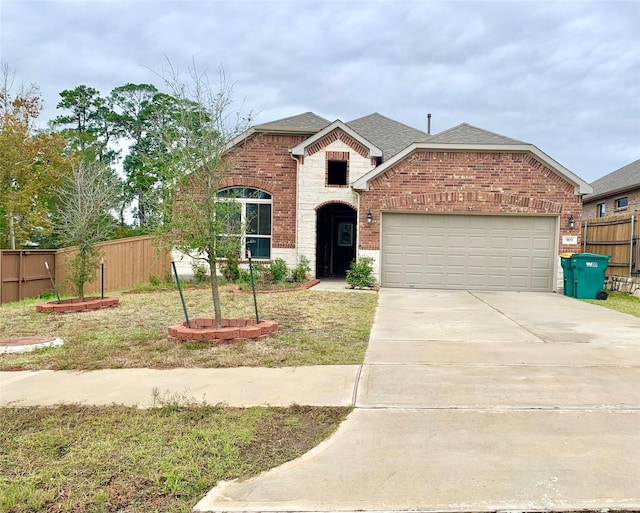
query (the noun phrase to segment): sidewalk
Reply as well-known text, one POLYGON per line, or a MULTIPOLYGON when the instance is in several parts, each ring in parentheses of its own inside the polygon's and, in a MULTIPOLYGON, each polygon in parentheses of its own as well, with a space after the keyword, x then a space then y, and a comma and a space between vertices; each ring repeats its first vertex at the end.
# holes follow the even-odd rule
POLYGON ((184 369, 159 370, 149 369, 126 369, 86 371, 34 371, 0 372, 0 406, 43 406, 61 403, 76 403, 96 405, 122 404, 143 407, 153 406, 155 396, 165 400, 186 400, 201 403, 216 404, 221 403, 235 407, 243 407, 269 405, 276 406, 288 406, 292 404, 323 406, 351 406, 354 401, 354 392, 360 367, 356 365, 290 367, 280 368, 184 369))

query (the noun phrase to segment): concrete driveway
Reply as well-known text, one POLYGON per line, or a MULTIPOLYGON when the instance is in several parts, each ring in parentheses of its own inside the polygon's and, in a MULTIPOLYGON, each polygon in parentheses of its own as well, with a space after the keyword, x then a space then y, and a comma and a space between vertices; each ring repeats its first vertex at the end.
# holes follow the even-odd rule
POLYGON ((197 506, 196 511, 348 511, 363 510, 478 511, 517 510, 640 509, 640 319, 555 294, 382 289, 367 356, 355 392, 355 410, 332 437, 302 457, 248 481, 220 483, 197 506))

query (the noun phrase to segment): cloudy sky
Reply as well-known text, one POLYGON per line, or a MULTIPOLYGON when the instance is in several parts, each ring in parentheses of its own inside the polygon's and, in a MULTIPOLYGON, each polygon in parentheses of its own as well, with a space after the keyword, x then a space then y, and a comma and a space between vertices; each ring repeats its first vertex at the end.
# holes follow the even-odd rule
POLYGON ((115 87, 129 83, 152 83, 163 89, 158 75, 169 61, 176 67, 185 69, 193 62, 214 77, 220 65, 235 85, 234 96, 247 112, 253 111, 259 124, 310 110, 330 120, 347 121, 376 112, 425 131, 427 113, 432 113, 432 132, 439 132, 463 122, 531 143, 589 182, 640 158, 640 1, 396 1, 332 0, 317 1, 127 0, 0 0, 0 60, 17 71, 22 82, 39 84, 45 104, 43 123, 61 113, 55 109, 61 91, 86 83, 106 95, 115 87))

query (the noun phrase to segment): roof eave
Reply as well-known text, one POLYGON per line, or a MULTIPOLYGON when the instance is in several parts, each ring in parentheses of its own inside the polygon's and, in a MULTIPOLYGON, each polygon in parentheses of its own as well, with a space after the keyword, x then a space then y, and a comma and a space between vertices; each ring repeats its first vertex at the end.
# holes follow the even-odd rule
POLYGON ((414 143, 403 150, 386 162, 370 171, 352 184, 353 188, 357 190, 368 190, 369 182, 413 152, 419 150, 475 151, 486 152, 507 151, 529 153, 533 154, 538 160, 573 184, 575 188, 575 194, 582 195, 588 194, 593 191, 592 187, 586 182, 531 144, 482 144, 484 145, 457 143, 414 143))
POLYGON ((590 202, 609 197, 613 196, 617 196, 623 193, 630 192, 640 188, 640 183, 634 184, 596 194, 590 194, 584 197, 583 202, 590 202))

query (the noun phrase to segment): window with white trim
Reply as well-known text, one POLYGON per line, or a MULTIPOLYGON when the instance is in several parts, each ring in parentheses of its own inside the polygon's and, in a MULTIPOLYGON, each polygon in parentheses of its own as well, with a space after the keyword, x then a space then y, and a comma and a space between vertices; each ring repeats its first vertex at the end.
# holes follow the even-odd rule
POLYGON ((619 198, 615 200, 615 208, 618 209, 624 209, 628 207, 628 197, 622 197, 624 198, 619 198))
POLYGON ((600 217, 604 217, 605 215, 605 203, 600 203, 598 204, 597 205, 597 216, 600 217))
POLYGON ((241 245, 240 254, 241 258, 248 258, 247 250, 251 251, 252 258, 261 259, 270 259, 271 253, 272 209, 272 195, 259 189, 247 187, 232 187, 218 191, 218 197, 234 201, 240 204, 240 223, 246 229, 241 239, 241 245))

